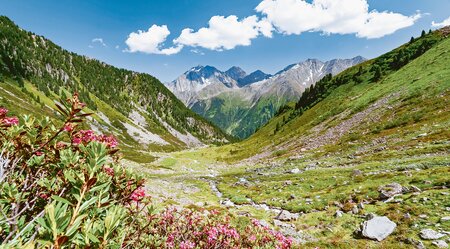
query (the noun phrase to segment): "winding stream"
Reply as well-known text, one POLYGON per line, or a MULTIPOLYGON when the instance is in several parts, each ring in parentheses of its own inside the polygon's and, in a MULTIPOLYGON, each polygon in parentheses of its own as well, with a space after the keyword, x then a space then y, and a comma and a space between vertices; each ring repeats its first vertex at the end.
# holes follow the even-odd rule
POLYGON ((209 182, 211 190, 220 200, 220 204, 227 207, 251 207, 273 213, 276 215, 275 219, 284 220, 294 220, 298 218, 301 214, 302 213, 291 213, 290 211, 277 207, 273 207, 266 204, 258 204, 253 201, 254 200, 249 199, 250 204, 238 204, 228 199, 223 199, 223 193, 218 189, 216 181, 204 179, 205 181, 209 182))

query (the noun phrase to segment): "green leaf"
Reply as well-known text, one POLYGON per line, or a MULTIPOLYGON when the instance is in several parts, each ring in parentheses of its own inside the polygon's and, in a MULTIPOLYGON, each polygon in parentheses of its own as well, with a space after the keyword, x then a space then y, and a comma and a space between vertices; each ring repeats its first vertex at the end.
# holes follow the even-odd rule
POLYGON ((85 214, 78 216, 73 223, 67 230, 65 234, 70 237, 71 236, 77 231, 80 225, 83 220, 87 215, 85 214))
POLYGON ((52 195, 52 196, 51 198, 57 201, 67 204, 71 206, 72 204, 66 199, 56 195, 52 195))
POLYGON ((80 207, 80 212, 81 212, 88 207, 97 201, 97 197, 95 197, 97 196, 93 197, 90 199, 84 202, 80 207))

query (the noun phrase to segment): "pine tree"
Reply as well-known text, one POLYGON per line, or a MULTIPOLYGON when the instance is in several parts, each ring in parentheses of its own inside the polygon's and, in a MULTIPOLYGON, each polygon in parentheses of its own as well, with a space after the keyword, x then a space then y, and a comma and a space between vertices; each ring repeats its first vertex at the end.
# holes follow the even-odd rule
POLYGON ((380 80, 382 76, 382 71, 380 66, 376 65, 374 67, 374 71, 373 82, 376 82, 380 80))

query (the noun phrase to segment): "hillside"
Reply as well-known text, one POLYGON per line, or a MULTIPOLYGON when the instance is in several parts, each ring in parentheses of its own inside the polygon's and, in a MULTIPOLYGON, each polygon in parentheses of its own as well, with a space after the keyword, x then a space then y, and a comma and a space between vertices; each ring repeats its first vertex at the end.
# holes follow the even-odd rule
POLYGON ((164 201, 168 201, 163 193, 170 192, 172 198, 182 203, 220 203, 238 216, 255 217, 268 223, 302 244, 301 248, 431 248, 449 237, 444 234, 450 230, 449 187, 450 107, 450 38, 450 28, 445 28, 419 37, 388 53, 349 69, 334 77, 327 76, 305 92, 300 100, 281 109, 275 118, 248 139, 235 144, 163 155, 154 165, 165 170, 160 182, 174 182, 169 191, 156 187, 162 184, 156 183, 150 187, 164 201), (396 223, 392 233, 380 242, 368 239, 360 232, 361 226, 375 215, 396 223), (442 241, 425 239, 429 229, 438 233, 442 241), (189 195, 180 194, 193 189, 202 189, 189 195), (184 172, 190 172, 189 177, 181 176, 184 172))
POLYGON ((258 70, 248 75, 241 69, 237 67, 233 67, 224 72, 210 66, 203 67, 199 66, 191 69, 172 82, 167 85, 170 90, 192 110, 218 126, 229 134, 245 139, 270 120, 278 109, 290 101, 296 101, 306 88, 315 83, 327 74, 335 75, 348 68, 366 60, 360 56, 350 59, 337 59, 325 62, 314 59, 309 59, 305 61, 290 65, 272 76, 258 70))
MULTIPOLYGON (((444 117, 449 114, 446 106, 448 99, 449 80, 445 78, 447 69, 444 65, 447 61, 447 47, 448 39, 440 40, 448 35, 444 29, 420 37, 384 55, 351 68, 334 77, 326 77, 313 86, 309 87, 302 96, 299 101, 281 108, 277 116, 259 131, 247 140, 239 144, 238 149, 234 150, 231 158, 249 157, 253 154, 254 158, 272 158, 274 149, 284 150, 294 157, 311 150, 322 150, 326 148, 349 152, 341 146, 357 147, 358 144, 370 147, 365 143, 381 138, 386 139, 386 136, 394 140, 399 137, 408 137, 394 132, 400 130, 408 134, 407 130, 412 131, 417 130, 419 126, 434 126, 426 122, 445 122, 444 117), (421 55, 432 49, 425 57, 421 55)), ((445 123, 440 123, 443 129, 445 123)), ((406 138, 404 143, 410 143, 406 138)))
POLYGON ((113 67, 99 61, 67 51, 41 36, 22 30, 6 17, 0 17, 0 105, 9 106, 13 113, 33 114, 39 116, 46 115, 58 119, 53 102, 66 93, 79 92, 81 100, 96 114, 89 122, 90 128, 99 132, 112 133, 117 136, 125 148, 131 152, 139 149, 166 150, 174 150, 214 143, 219 144, 226 143, 230 138, 210 123, 188 109, 168 90, 155 78, 147 74, 134 72, 113 67))

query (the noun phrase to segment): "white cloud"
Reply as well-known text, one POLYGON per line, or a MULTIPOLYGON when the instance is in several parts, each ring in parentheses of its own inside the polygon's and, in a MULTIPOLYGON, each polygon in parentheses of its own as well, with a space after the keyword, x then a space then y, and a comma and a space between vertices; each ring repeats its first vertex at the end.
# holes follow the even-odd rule
POLYGON ((98 43, 104 47, 107 47, 106 43, 104 42, 102 38, 95 38, 90 42, 94 43, 98 43))
POLYGON ((446 26, 450 26, 450 17, 441 22, 437 23, 434 21, 432 22, 432 26, 438 28, 444 27, 446 26))
POLYGON ((204 55, 206 54, 202 51, 198 49, 195 48, 190 50, 191 52, 197 54, 204 55))
POLYGON ((227 17, 221 16, 214 16, 209 20, 208 27, 201 28, 197 31, 188 28, 184 29, 179 37, 174 40, 174 43, 183 46, 201 47, 213 50, 228 50, 233 49, 238 46, 247 46, 251 44, 251 40, 256 38, 261 34, 267 37, 272 37, 272 26, 266 19, 261 20, 256 16, 250 16, 240 20, 234 14, 227 17))
POLYGON ((287 35, 294 34, 300 34, 307 31, 318 32, 322 32, 328 34, 354 34, 358 37, 371 39, 372 38, 379 38, 391 34, 400 29, 411 26, 422 16, 419 13, 411 16, 405 16, 399 13, 387 12, 379 12, 375 10, 369 12, 369 6, 366 0, 314 0, 310 3, 303 0, 264 0, 256 7, 256 11, 261 13, 276 27, 277 31, 287 35))
POLYGON ((128 45, 128 49, 123 51, 130 52, 141 52, 151 54, 157 54, 170 55, 175 54, 181 51, 183 47, 182 45, 178 45, 173 47, 166 48, 162 48, 163 44, 166 40, 170 33, 170 32, 166 25, 159 26, 157 25, 153 25, 146 31, 139 30, 135 32, 130 33, 125 43, 128 45))
POLYGON ((119 49, 120 47, 121 46, 117 45, 116 44, 115 49, 119 49))

